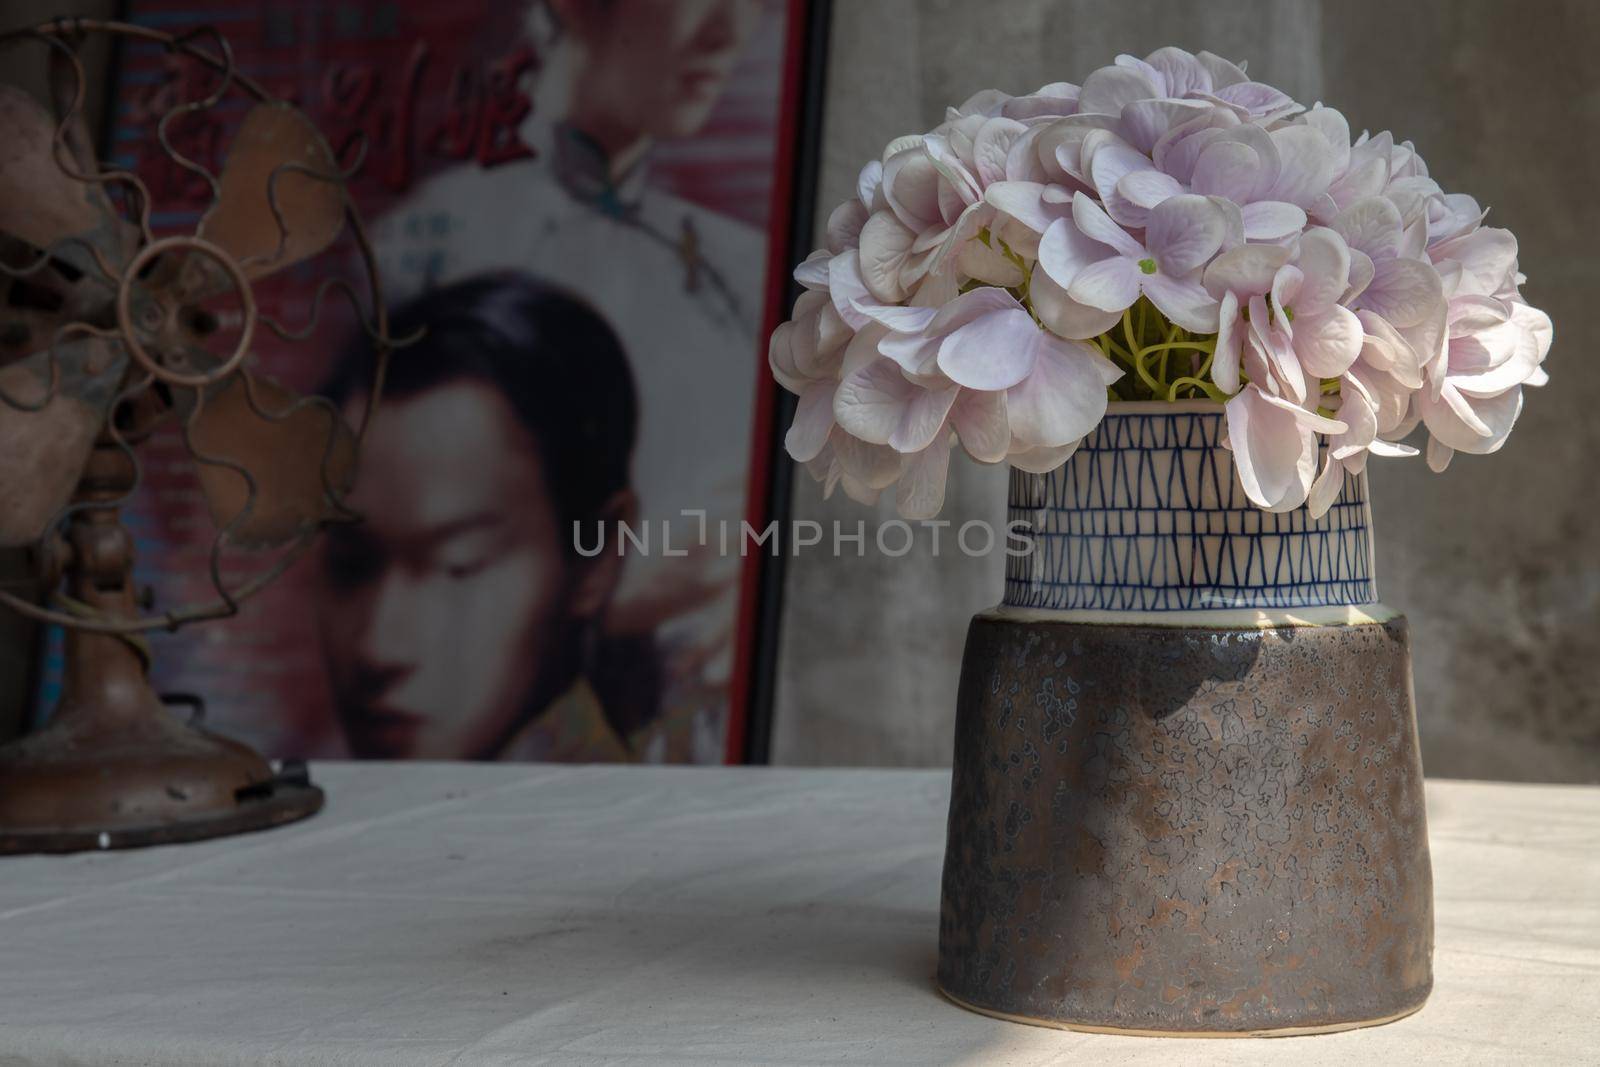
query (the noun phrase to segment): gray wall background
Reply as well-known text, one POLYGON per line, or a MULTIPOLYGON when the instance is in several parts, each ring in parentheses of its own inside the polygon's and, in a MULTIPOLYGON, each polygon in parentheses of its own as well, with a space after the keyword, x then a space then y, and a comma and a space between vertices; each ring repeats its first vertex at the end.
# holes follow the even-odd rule
MULTIPOLYGON (((1600 502, 1594 482, 1600 443, 1600 328, 1595 311, 1600 200, 1592 190, 1600 165, 1600 6, 1584 0, 1512 3, 1507 0, 1213 0, 1207 4, 1129 0, 834 0, 818 217, 851 193, 857 169, 894 135, 931 129, 948 106, 989 85, 1017 94, 1054 80, 1078 81, 1121 51, 1141 55, 1168 43, 1248 61, 1251 73, 1308 103, 1319 99, 1344 111, 1354 130, 1385 128, 1414 141, 1445 189, 1471 193, 1519 237, 1526 296, 1553 316, 1552 385, 1530 393, 1519 427, 1501 454, 1459 458, 1443 476, 1416 460, 1376 460, 1372 477, 1381 596, 1411 616, 1423 760, 1432 776, 1600 782, 1600 502)), ((783 618, 773 757, 782 764, 948 764, 956 683, 967 618, 999 600, 1004 561, 929 554, 925 535, 906 558, 887 558, 870 547, 862 558, 812 551, 790 560, 783 618)), ((1003 517, 1006 474, 960 459, 953 466, 945 518, 1003 517)), ((893 517, 892 500, 866 510, 841 497, 824 502, 819 487, 801 475, 793 499, 794 518, 868 524, 893 517)))

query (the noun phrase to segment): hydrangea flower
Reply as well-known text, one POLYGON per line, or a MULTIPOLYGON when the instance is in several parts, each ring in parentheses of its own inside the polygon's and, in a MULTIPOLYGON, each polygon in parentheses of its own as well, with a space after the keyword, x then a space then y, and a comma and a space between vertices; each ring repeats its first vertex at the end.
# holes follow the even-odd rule
POLYGON ((1341 113, 1318 103, 1308 109, 1228 60, 1168 47, 1140 59, 1123 54, 1076 85, 1058 81, 1021 97, 985 89, 949 111, 938 128, 897 138, 861 170, 854 196, 829 214, 824 245, 795 270, 805 291, 772 338, 768 357, 776 379, 801 399, 785 445, 826 486, 868 503, 893 484, 902 515, 928 517, 942 506, 948 459, 956 446, 976 460, 1043 474, 1063 462, 1117 401, 1206 399, 1221 404, 1241 486, 1262 509, 1326 511, 1370 456, 1416 455, 1401 439, 1424 427, 1429 466, 1442 471, 1455 452, 1488 453, 1501 448, 1521 411, 1524 387, 1544 385, 1552 322, 1522 297, 1515 236, 1484 224, 1486 213, 1472 197, 1443 191, 1414 147, 1386 132, 1354 136, 1341 113))

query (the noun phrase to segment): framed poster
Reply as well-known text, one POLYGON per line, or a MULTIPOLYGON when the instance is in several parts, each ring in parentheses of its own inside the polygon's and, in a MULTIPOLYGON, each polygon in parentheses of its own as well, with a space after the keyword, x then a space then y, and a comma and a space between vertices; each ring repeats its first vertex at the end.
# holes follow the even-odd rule
MULTIPOLYGON (((820 13, 799 0, 273 0, 202 8, 179 0, 131 0, 129 20, 178 31, 207 22, 228 38, 238 70, 307 111, 345 162, 361 159, 351 192, 371 226, 394 334, 414 339, 394 355, 382 405, 368 430, 352 503, 364 520, 331 528, 316 549, 234 619, 157 638, 156 687, 203 695, 213 727, 278 756, 737 763, 753 753, 752 694, 759 692, 763 598, 776 592, 771 557, 719 546, 718 530, 771 519, 775 392, 764 371, 765 337, 783 312, 798 229, 799 173, 802 100, 820 13)), ((160 47, 131 43, 120 58, 111 156, 152 188, 157 233, 191 230, 209 202, 207 184, 160 152, 152 132, 164 114, 208 89, 181 83, 160 47)), ((356 314, 330 299, 313 315, 328 268, 320 260, 276 275, 255 293, 264 311, 314 330, 314 345, 256 346, 262 372, 351 406, 365 402, 356 314)), ((139 543, 138 577, 164 601, 200 600, 212 534, 184 464, 163 461, 158 441, 127 520, 139 543)), ((176 147, 215 170, 240 111, 217 107, 183 115, 169 130, 176 147)))

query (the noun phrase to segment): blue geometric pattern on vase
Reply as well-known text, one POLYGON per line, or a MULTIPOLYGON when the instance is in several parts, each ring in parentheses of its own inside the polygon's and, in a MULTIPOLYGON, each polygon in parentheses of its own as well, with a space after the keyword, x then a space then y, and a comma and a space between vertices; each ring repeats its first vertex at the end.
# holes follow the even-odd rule
POLYGON ((1304 507, 1285 513, 1267 513, 1251 504, 1238 480, 1230 451, 1221 445, 1225 420, 1220 410, 1120 413, 1115 406, 1062 467, 1043 476, 1011 471, 1010 512, 1013 527, 1033 541, 1030 553, 1008 557, 1004 604, 1057 610, 1176 611, 1227 608, 1292 608, 1373 603, 1377 600, 1365 476, 1346 476, 1340 497, 1324 517, 1313 521, 1304 507))

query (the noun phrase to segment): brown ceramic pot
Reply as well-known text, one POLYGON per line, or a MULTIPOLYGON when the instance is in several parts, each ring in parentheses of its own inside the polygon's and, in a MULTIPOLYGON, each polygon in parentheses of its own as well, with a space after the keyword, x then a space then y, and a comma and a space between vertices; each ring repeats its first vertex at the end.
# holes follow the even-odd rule
POLYGON ((1420 1008, 1431 987, 1432 896, 1406 621, 1376 602, 1364 478, 1350 478, 1332 512, 1314 521, 1303 511, 1267 516, 1248 505, 1233 476, 1216 408, 1126 405, 1114 409, 1064 468, 1045 476, 1013 474, 1012 519, 1032 530, 1033 552, 1010 562, 1005 602, 971 624, 962 672, 940 931, 939 986, 950 998, 977 1011, 1033 1023, 1081 1029, 1202 1036, 1319 1032, 1390 1021, 1420 1008))

